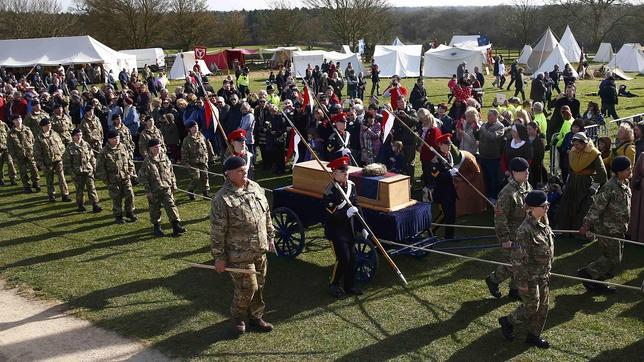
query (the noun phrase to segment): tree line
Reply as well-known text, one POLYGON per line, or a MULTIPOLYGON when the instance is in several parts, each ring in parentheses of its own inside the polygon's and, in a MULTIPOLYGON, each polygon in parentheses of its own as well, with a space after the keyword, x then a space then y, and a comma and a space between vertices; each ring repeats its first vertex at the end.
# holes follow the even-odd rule
POLYGON ((570 24, 579 44, 592 53, 601 42, 611 42, 616 47, 626 42, 637 42, 644 37, 644 5, 622 0, 547 0, 546 5, 536 6, 529 0, 513 0, 509 5, 470 7, 393 8, 387 0, 304 0, 305 8, 294 8, 288 0, 271 0, 271 8, 264 10, 221 12, 208 10, 207 0, 77 0, 67 9, 63 9, 59 0, 0 0, 0 39, 60 36, 89 35, 116 49, 156 47, 191 50, 195 45, 237 47, 254 44, 263 44, 267 46, 296 45, 329 47, 337 49, 345 43, 356 49, 359 40, 364 38, 368 55, 375 44, 388 44, 397 36, 404 42, 422 44, 449 42, 452 35, 486 34, 496 47, 517 49, 526 44, 533 44, 549 25, 560 37, 566 25, 570 24))

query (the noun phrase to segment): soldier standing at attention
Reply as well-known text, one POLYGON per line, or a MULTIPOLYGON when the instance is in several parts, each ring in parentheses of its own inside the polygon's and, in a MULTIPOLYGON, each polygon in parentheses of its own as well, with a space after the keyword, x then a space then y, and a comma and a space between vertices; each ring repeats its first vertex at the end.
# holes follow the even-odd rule
POLYGON ((99 154, 97 160, 96 176, 105 182, 109 191, 113 206, 113 213, 116 224, 124 224, 122 205, 124 201, 125 211, 125 216, 130 222, 134 222, 139 219, 134 213, 134 195, 130 177, 134 171, 134 165, 132 159, 125 148, 120 142, 118 132, 112 128, 108 131, 108 142, 103 148, 99 154))
MULTIPOLYGON (((619 238, 623 238, 628 228, 630 217, 632 195, 629 183, 632 173, 631 162, 627 156, 617 156, 610 165, 614 175, 600 190, 594 198, 593 203, 585 217, 582 226, 578 232, 582 235, 587 236, 591 230, 598 234, 619 238)), ((597 280, 605 280, 613 277, 622 259, 623 242, 597 237, 597 243, 603 255, 578 271, 578 276, 585 278, 597 280)), ((590 282, 582 282, 586 289, 599 292, 612 293, 616 291, 614 287, 590 282)))
POLYGON ((548 205, 546 192, 538 190, 529 192, 525 199, 527 211, 527 216, 517 230, 511 255, 513 276, 519 292, 522 302, 512 313, 498 319, 503 336, 510 341, 514 339, 514 326, 526 321, 529 323, 526 343, 541 348, 549 348, 549 342, 541 337, 548 311, 549 293, 549 278, 554 256, 554 235, 548 223, 547 214, 548 205))
POLYGON ((72 142, 72 138, 71 133, 74 129, 74 126, 69 116, 65 114, 62 104, 58 103, 55 103, 52 116, 50 120, 52 126, 52 130, 59 134, 63 141, 66 146, 72 142))
POLYGON ((122 122, 121 114, 113 114, 111 120, 112 118, 112 123, 114 128, 118 133, 120 142, 125 148, 131 156, 133 158, 135 146, 130 132, 128 127, 124 126, 122 122))
POLYGON ((330 294, 337 298, 346 294, 361 295, 362 291, 354 286, 355 278, 355 237, 354 230, 361 230, 363 238, 368 237, 359 220, 353 218, 360 210, 356 207, 357 197, 355 184, 348 179, 349 157, 344 156, 330 162, 327 166, 331 168, 334 181, 328 185, 323 195, 323 203, 328 214, 324 225, 325 237, 331 241, 336 260, 330 282, 330 294), (338 184, 348 198, 351 204, 347 202, 334 183, 338 184))
POLYGON ((332 160, 339 158, 343 156, 348 156, 350 152, 350 133, 346 129, 346 113, 342 112, 331 117, 337 132, 331 133, 327 142, 326 150, 329 157, 332 160))
POLYGON ((144 123, 145 127, 139 134, 139 139, 138 143, 140 156, 144 158, 148 155, 148 142, 152 139, 157 139, 160 143, 162 152, 166 154, 166 148, 163 136, 159 128, 156 127, 154 123, 154 118, 150 115, 144 117, 144 123))
POLYGON ((62 201, 66 202, 70 202, 68 187, 65 178, 63 166, 63 155, 65 151, 65 147, 63 142, 59 135, 51 129, 51 124, 49 118, 45 118, 40 121, 41 130, 35 140, 34 154, 36 162, 44 172, 46 177, 48 196, 49 201, 54 202, 55 200, 54 173, 58 177, 59 187, 62 197, 62 201))
POLYGON ((153 138, 148 141, 148 152, 139 171, 139 181, 143 184, 148 201, 149 206, 150 220, 153 225, 153 236, 162 238, 164 234, 160 226, 161 208, 161 204, 165 209, 168 217, 171 222, 173 231, 173 236, 178 236, 187 230, 180 223, 179 213, 174 201, 173 194, 177 187, 176 181, 171 162, 165 153, 161 152, 161 144, 159 140, 153 138))
MULTIPOLYGON (((207 141, 200 131, 196 121, 190 121, 185 125, 189 133, 183 140, 181 151, 182 152, 181 159, 187 165, 192 167, 189 171, 191 177, 191 181, 187 191, 193 193, 199 187, 202 191, 204 196, 209 198, 209 188, 208 166, 209 162, 214 156, 214 152, 211 143, 207 141)), ((195 199, 193 194, 189 194, 190 201, 195 199)))
POLYGON ((101 123, 98 117, 94 115, 94 106, 90 104, 84 107, 85 113, 83 118, 80 123, 79 127, 82 131, 83 137, 86 142, 89 143, 93 150, 97 153, 101 152, 101 150, 103 143, 103 139, 104 135, 101 123))
POLYGON ((8 172, 11 185, 17 185, 16 180, 16 170, 10 153, 8 149, 8 137, 10 130, 8 125, 4 122, 0 120, 0 187, 5 185, 3 178, 4 178, 4 167, 5 163, 7 164, 8 172))
POLYGON ((213 198, 211 206, 211 248, 215 261, 216 272, 223 273, 226 267, 246 269, 261 274, 252 274, 230 273, 233 281, 234 291, 231 313, 235 330, 240 334, 246 331, 245 318, 248 314, 250 325, 268 333, 274 327, 262 319, 264 311, 263 291, 267 270, 266 252, 275 250, 273 239, 274 231, 269 206, 263 190, 258 184, 247 178, 248 167, 242 157, 232 156, 224 161, 223 168, 226 179, 222 187, 213 198))
POLYGON ((45 118, 48 118, 48 114, 42 111, 41 108, 40 101, 36 98, 32 100, 31 99, 32 109, 31 113, 27 114, 24 120, 24 125, 30 128, 34 137, 37 136, 40 131, 40 121, 45 118))
MULTIPOLYGON (((432 188, 430 186, 433 202, 441 206, 443 214, 443 222, 447 224, 455 224, 456 216, 456 205, 457 195, 454 183, 454 177, 459 173, 455 167, 453 155, 450 151, 452 147, 450 132, 435 139, 439 147, 437 151, 441 157, 434 157, 431 161, 431 166, 430 170, 434 184, 432 188)), ((453 239, 455 231, 453 227, 446 227, 445 234, 445 239, 453 239)))
POLYGON ((102 211, 102 207, 98 204, 99 200, 96 190, 94 177, 96 168, 96 160, 93 152, 90 146, 86 141, 82 140, 82 131, 78 128, 73 130, 71 134, 72 142, 67 145, 64 156, 64 161, 65 167, 72 176, 75 184, 76 194, 76 201, 79 213, 86 211, 84 204, 84 189, 87 188, 88 197, 92 203, 92 210, 94 214, 102 211))
POLYGON ((12 121, 14 126, 9 133, 7 140, 7 148, 13 159, 17 164, 25 193, 40 192, 41 189, 39 181, 40 178, 34 157, 33 149, 34 145, 34 138, 30 129, 22 125, 22 118, 17 114, 13 114, 12 121), (31 186, 29 182, 28 170, 30 172, 31 180, 31 186))
MULTIPOLYGON (((524 158, 516 157, 511 160, 509 164, 511 175, 509 182, 498 194, 498 199, 495 210, 495 230, 504 252, 506 261, 509 261, 510 254, 515 238, 515 233, 519 225, 524 221, 526 213, 524 206, 524 200, 527 195, 533 189, 528 182, 529 174, 529 163, 524 158)), ((512 268, 504 265, 499 265, 485 280, 491 294, 496 298, 500 298, 499 284, 512 276, 512 268)), ((518 298, 519 294, 513 280, 510 280, 510 287, 509 296, 513 298, 518 298)))

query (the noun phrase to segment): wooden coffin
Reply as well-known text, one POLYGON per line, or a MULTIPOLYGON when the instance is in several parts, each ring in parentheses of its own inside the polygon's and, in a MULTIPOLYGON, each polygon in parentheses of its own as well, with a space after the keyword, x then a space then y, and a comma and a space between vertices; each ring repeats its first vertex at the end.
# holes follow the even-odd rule
MULTIPOLYGON (((363 196, 358 193, 358 202, 361 207, 387 212, 399 210, 416 203, 410 196, 410 180, 409 176, 395 174, 395 175, 378 180, 377 194, 377 198, 368 198, 363 196)), ((290 191, 308 195, 314 197, 321 198, 324 191, 331 180, 324 170, 321 169, 317 161, 313 160, 295 164, 292 174, 293 185, 288 189, 290 191)), ((348 172, 351 177, 361 172, 362 168, 350 166, 348 172)), ((328 163, 322 160, 323 165, 328 163)))

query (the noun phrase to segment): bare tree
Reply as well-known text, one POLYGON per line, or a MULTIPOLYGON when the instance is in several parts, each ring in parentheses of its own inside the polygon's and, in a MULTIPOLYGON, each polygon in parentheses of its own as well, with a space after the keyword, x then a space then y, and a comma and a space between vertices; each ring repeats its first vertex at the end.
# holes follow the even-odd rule
POLYGON ((304 13, 294 7, 290 0, 272 0, 266 2, 270 10, 262 12, 261 17, 262 26, 260 31, 265 32, 265 39, 275 44, 291 46, 295 44, 295 42, 304 38, 305 18, 304 13))
POLYGON ((533 0, 511 0, 510 16, 512 27, 511 26, 512 32, 521 42, 521 44, 529 44, 529 41, 532 30, 536 20, 536 15, 538 11, 538 7, 535 5, 533 0))
POLYGON ((215 19, 212 13, 208 11, 208 5, 206 0, 170 0, 169 7, 170 11, 166 17, 170 38, 175 40, 178 46, 182 49, 192 49, 194 46, 204 44, 210 37, 209 33, 215 28, 215 19))
POLYGON ((582 26, 587 32, 593 45, 597 45, 610 33, 627 22, 629 19, 637 16, 628 0, 551 0, 551 3, 557 6, 564 11, 566 18, 570 23, 574 23, 582 26))
POLYGON ((248 37, 247 30, 248 32, 246 21, 246 11, 233 11, 235 12, 226 13, 219 18, 219 30, 220 37, 223 43, 233 48, 244 42, 248 37))
POLYGON ((75 7, 77 11, 87 16, 87 27, 100 37, 112 44, 116 43, 120 46, 138 48, 148 47, 156 40, 162 29, 162 17, 167 8, 167 0, 77 0, 75 7))
POLYGON ((76 24, 76 19, 68 14, 62 13, 63 9, 61 3, 57 0, 0 0, 0 36, 7 38, 22 38, 53 37, 67 35, 73 32, 73 28, 76 24))
POLYGON ((321 12, 322 17, 326 20, 330 31, 337 40, 352 47, 357 46, 358 40, 362 38, 366 40, 371 40, 378 36, 381 36, 383 24, 387 22, 390 16, 389 12, 390 8, 388 0, 305 0, 306 5, 321 12))

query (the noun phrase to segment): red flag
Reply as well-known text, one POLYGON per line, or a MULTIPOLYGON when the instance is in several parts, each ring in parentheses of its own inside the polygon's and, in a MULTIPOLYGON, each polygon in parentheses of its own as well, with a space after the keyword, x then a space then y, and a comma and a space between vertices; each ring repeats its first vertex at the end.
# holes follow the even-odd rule
POLYGON ((393 125, 395 121, 395 116, 387 110, 384 110, 382 116, 381 127, 383 134, 383 141, 385 141, 393 127, 393 125))
POLYGON ((300 138, 299 134, 294 130, 296 129, 291 129, 289 137, 289 143, 287 151, 286 160, 290 160, 293 155, 295 155, 293 162, 293 167, 299 158, 299 151, 298 147, 300 142, 300 138))
POLYGON ((200 60, 204 58, 207 52, 207 47, 197 46, 194 49, 195 60, 200 60))
POLYGON ((302 109, 303 111, 307 109, 307 107, 312 114, 313 108, 313 96, 310 90, 306 84, 304 85, 303 100, 302 109))
POLYGON ((219 114, 219 112, 217 108, 213 105, 212 104, 209 99, 206 99, 205 102, 204 106, 205 112, 205 128, 209 130, 212 124, 214 130, 217 126, 217 121, 219 114))

